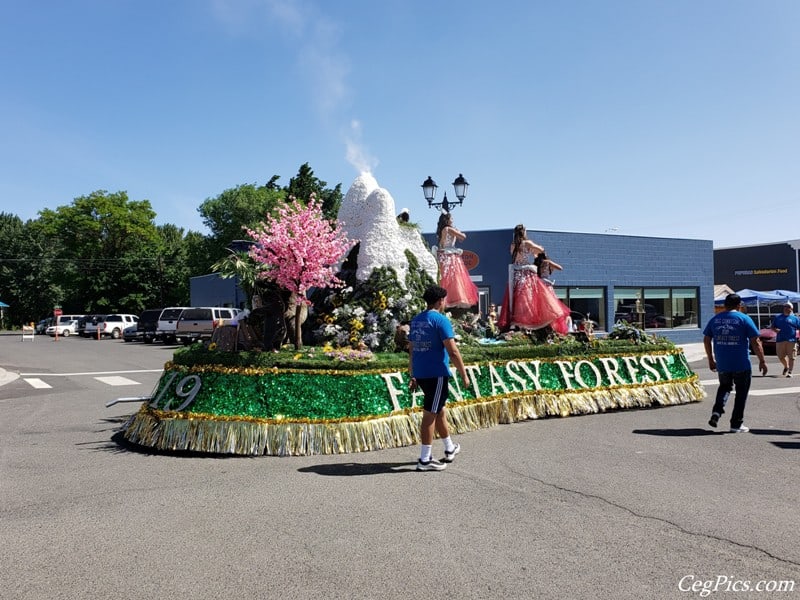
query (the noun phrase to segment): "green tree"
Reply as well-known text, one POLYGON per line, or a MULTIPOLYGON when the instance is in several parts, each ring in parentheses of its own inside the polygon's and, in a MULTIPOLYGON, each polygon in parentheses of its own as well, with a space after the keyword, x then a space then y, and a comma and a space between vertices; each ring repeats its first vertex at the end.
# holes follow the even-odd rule
POLYGON ((209 274, 213 269, 212 267, 217 259, 218 254, 226 252, 219 249, 219 243, 216 238, 197 232, 191 231, 184 237, 187 276, 191 277, 209 274))
POLYGON ((50 314, 55 304, 63 304, 66 293, 58 281, 63 263, 56 262, 60 248, 45 237, 34 221, 23 222, 18 216, 6 213, 0 213, 0 299, 11 306, 5 311, 5 323, 15 326, 38 320, 50 314))
POLYGON ((67 261, 63 272, 70 278, 70 286, 76 297, 82 299, 84 309, 90 312, 137 312, 154 303, 159 294, 157 278, 153 277, 153 269, 159 259, 160 239, 154 222, 155 214, 148 200, 135 201, 129 200, 126 192, 108 193, 102 189, 87 196, 76 198, 71 205, 40 211, 39 225, 45 235, 63 248, 62 255, 67 261))
POLYGON ((276 206, 284 203, 286 193, 275 185, 279 176, 274 176, 266 185, 244 184, 224 191, 216 197, 205 200, 198 209, 204 223, 211 233, 205 250, 209 254, 202 261, 206 268, 206 274, 213 263, 226 257, 228 253, 227 249, 232 241, 247 238, 242 227, 255 227, 267 214, 271 214, 276 206))
POLYGON ((337 218, 340 205, 343 197, 340 183, 331 189, 326 187, 328 183, 317 178, 307 162, 300 166, 297 176, 291 178, 286 190, 288 196, 304 200, 315 197, 321 202, 323 213, 327 220, 332 221, 337 218))
POLYGON ((154 269, 154 274, 158 281, 158 293, 156 305, 161 307, 172 306, 187 306, 190 300, 189 285, 190 271, 188 260, 190 243, 189 239, 199 235, 193 232, 184 235, 184 230, 172 224, 158 225, 158 232, 160 239, 160 249, 154 269))

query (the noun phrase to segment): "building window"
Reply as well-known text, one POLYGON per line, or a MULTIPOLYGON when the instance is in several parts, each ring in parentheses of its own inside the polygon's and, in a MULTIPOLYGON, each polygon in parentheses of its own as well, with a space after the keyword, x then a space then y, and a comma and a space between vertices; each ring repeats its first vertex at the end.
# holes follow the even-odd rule
POLYGON ((491 294, 491 289, 487 286, 478 286, 478 300, 479 298, 478 307, 480 317, 484 317, 489 314, 489 309, 491 294))
POLYGON ((572 315, 573 321, 580 320, 587 317, 591 320, 597 323, 596 327, 602 330, 606 328, 606 313, 605 309, 606 305, 606 295, 605 288, 599 287, 555 287, 556 294, 562 302, 568 306, 573 313, 581 313, 572 315))
POLYGON ((643 323, 646 328, 698 328, 698 288, 615 288, 614 292, 615 322, 622 321, 633 323, 643 323), (640 301, 638 313, 636 303, 638 299, 640 301))
POLYGON ((698 306, 698 292, 697 288, 672 288, 672 303, 673 327, 698 327, 699 323, 698 319, 699 315, 698 306))

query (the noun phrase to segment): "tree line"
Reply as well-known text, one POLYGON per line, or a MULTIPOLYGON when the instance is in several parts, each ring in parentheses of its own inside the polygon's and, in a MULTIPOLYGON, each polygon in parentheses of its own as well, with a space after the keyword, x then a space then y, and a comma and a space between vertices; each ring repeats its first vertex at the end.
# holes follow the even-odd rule
POLYGON ((149 200, 131 200, 125 191, 109 192, 102 189, 74 199, 70 204, 40 211, 38 217, 24 222, 16 215, 0 211, 0 300, 9 305, 4 314, 5 327, 14 327, 49 316, 57 304, 67 314, 123 312, 137 314, 147 308, 189 305, 189 278, 212 272, 212 265, 229 255, 228 246, 233 240, 246 238, 242 227, 253 228, 292 196, 305 203, 313 193, 321 204, 326 219, 335 219, 342 199, 341 184, 329 189, 327 182, 319 180, 306 162, 284 187, 278 184, 279 176, 275 175, 265 184, 241 184, 203 201, 197 209, 210 233, 206 234, 185 229, 175 224, 155 225, 156 214, 149 200))

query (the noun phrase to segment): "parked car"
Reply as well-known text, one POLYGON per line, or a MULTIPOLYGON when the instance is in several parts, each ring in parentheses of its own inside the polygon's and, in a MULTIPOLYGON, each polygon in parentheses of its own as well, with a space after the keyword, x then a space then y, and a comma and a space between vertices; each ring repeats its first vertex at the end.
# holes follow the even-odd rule
POLYGON ((76 334, 78 319, 74 319, 65 322, 60 320, 58 324, 54 324, 48 327, 46 331, 46 334, 52 337, 59 336, 67 337, 76 334))
POLYGON ((104 315, 92 314, 88 314, 78 319, 76 330, 77 334, 82 337, 86 337, 86 328, 87 324, 96 323, 97 319, 98 319, 104 315))
POLYGON ((53 324, 53 317, 49 317, 39 321, 35 326, 35 333, 41 335, 45 334, 48 327, 53 324))
POLYGON ((99 332, 99 337, 110 337, 113 339, 117 339, 121 338, 125 328, 136 324, 138 320, 138 315, 116 313, 99 317, 94 321, 86 323, 85 332, 86 337, 97 337, 99 332))
POLYGON ((124 329, 122 337, 124 342, 128 342, 143 341, 143 331, 139 329, 139 324, 135 325, 131 325, 124 329))
MULTIPOLYGON (((660 328, 667 327, 667 320, 665 316, 658 313, 657 309, 652 304, 643 304, 644 314, 644 324, 646 328, 660 328)), ((630 304, 621 304, 617 306, 614 317, 614 323, 621 321, 635 324, 639 322, 639 313, 637 313, 635 303, 630 304)))
POLYGON ((76 325, 78 320, 85 315, 79 314, 73 314, 67 315, 63 314, 58 317, 58 323, 66 323, 70 321, 76 321, 76 325))
POLYGON ((97 331, 100 326, 100 323, 105 319, 106 315, 96 314, 98 315, 89 315, 87 320, 85 322, 83 329, 83 335, 86 337, 97 337, 97 331))
POLYGON ((217 323, 221 320, 233 319, 240 311, 234 308, 212 307, 194 307, 183 310, 178 320, 176 331, 176 338, 180 343, 187 345, 201 340, 210 338, 217 323))
POLYGON ((157 327, 157 336, 164 344, 176 344, 176 329, 178 320, 181 314, 186 307, 168 307, 163 310, 158 318, 157 327))
POLYGON ((139 317, 137 324, 138 339, 149 344, 159 338, 158 329, 158 320, 164 309, 149 309, 142 312, 139 317))

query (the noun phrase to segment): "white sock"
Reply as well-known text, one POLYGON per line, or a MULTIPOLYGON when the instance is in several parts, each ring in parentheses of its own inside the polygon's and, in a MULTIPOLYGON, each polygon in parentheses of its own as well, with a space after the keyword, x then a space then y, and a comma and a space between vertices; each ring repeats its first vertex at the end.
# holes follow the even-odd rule
POLYGON ((452 440, 450 436, 447 436, 449 437, 443 439, 444 447, 444 448, 446 452, 450 452, 454 449, 455 445, 452 440))
POLYGON ((432 445, 421 445, 421 451, 420 460, 423 462, 427 462, 431 460, 432 452, 432 445))

